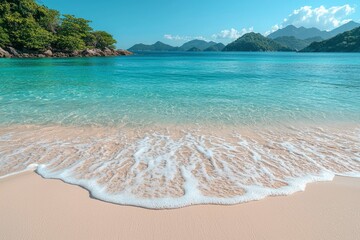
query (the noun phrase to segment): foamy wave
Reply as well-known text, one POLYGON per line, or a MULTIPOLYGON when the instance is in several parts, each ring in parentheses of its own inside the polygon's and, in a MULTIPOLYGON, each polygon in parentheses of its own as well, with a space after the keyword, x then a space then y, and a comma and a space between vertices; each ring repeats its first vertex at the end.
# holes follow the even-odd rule
POLYGON ((323 128, 309 127, 262 129, 226 129, 216 130, 188 128, 184 130, 173 127, 153 130, 120 128, 114 129, 101 128, 19 126, 0 129, 0 177, 24 170, 30 165, 38 164, 37 171, 42 177, 61 179, 66 182, 82 186, 90 191, 93 197, 113 203, 151 208, 176 208, 194 204, 233 204, 260 199, 272 195, 286 195, 303 190, 308 182, 331 180, 337 175, 360 177, 360 130, 358 126, 336 128, 332 127, 323 128))

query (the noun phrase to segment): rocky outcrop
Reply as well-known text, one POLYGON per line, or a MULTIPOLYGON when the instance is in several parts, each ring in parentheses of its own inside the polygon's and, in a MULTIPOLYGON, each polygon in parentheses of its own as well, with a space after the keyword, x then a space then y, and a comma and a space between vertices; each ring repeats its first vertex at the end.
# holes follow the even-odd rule
POLYGON ((11 47, 9 47, 4 50, 4 49, 0 48, 0 58, 46 58, 44 57, 50 58, 48 57, 56 58, 79 57, 96 57, 119 56, 123 56, 132 55, 132 52, 130 52, 126 50, 118 50, 106 48, 104 49, 86 49, 82 51, 64 52, 59 52, 50 50, 50 49, 43 52, 21 52, 11 47))
POLYGON ((94 49, 87 49, 81 52, 81 54, 82 56, 89 57, 101 56, 99 52, 94 49))
POLYGON ((118 49, 120 50, 116 50, 116 54, 120 56, 126 56, 134 54, 133 53, 127 50, 122 50, 118 49))
POLYGON ((9 47, 5 49, 13 56, 16 57, 20 57, 20 53, 19 55, 18 51, 16 51, 13 47, 9 47))
POLYGON ((53 56, 53 52, 50 50, 46 50, 44 53, 45 56, 48 57, 52 57, 53 56))
POLYGON ((0 58, 10 58, 11 56, 11 54, 7 51, 3 49, 0 47, 0 58))

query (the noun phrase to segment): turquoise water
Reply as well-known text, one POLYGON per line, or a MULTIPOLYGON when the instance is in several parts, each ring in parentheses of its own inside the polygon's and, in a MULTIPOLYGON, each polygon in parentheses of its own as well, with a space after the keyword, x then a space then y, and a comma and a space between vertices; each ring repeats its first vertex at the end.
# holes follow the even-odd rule
POLYGON ((55 178, 88 189, 92 197, 117 204, 132 205, 150 208, 175 208, 196 204, 235 204, 264 198, 270 195, 286 195, 303 190, 308 182, 332 180, 335 175, 360 177, 360 54, 243 53, 147 53, 129 57, 60 59, 0 59, 0 179, 23 171, 34 170, 45 178, 55 178))
POLYGON ((360 54, 319 54, 273 53, 148 53, 127 57, 105 58, 32 59, 0 59, 0 124, 40 124, 101 125, 169 123, 185 124, 206 123, 242 124, 267 123, 287 121, 358 121, 360 117, 360 54))

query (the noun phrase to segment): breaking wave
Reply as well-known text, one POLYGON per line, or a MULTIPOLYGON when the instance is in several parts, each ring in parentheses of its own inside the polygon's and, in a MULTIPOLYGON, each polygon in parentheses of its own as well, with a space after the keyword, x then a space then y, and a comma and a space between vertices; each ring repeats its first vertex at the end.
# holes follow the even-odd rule
POLYGON ((303 190, 308 182, 331 180, 337 175, 360 177, 360 126, 329 126, 320 128, 315 126, 252 128, 242 128, 230 127, 220 128, 178 127, 126 128, 43 126, 19 126, 2 127, 0 131, 0 176, 6 176, 32 168, 43 177, 58 179, 87 188, 92 196, 98 199, 118 204, 139 206, 149 208, 177 208, 195 204, 235 204, 277 195, 286 195, 303 190))

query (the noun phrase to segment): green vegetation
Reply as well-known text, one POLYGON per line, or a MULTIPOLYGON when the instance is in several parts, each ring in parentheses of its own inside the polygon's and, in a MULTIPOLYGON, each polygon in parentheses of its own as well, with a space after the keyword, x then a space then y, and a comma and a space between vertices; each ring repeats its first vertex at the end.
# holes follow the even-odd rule
POLYGON ((212 46, 218 44, 216 43, 211 41, 209 42, 202 40, 195 39, 185 43, 181 46, 179 50, 182 51, 189 51, 191 49, 195 50, 198 49, 201 51, 202 51, 212 46))
POLYGON ((0 47, 3 46, 9 45, 10 43, 10 39, 8 34, 7 33, 4 28, 0 27, 0 47))
POLYGON ((191 52, 201 52, 202 50, 196 47, 193 47, 188 50, 186 51, 191 52))
POLYGON ((301 51, 304 52, 360 52, 360 27, 359 27, 349 31, 345 32, 334 37, 330 39, 320 42, 315 42, 306 48, 301 51))
POLYGON ((127 50, 136 52, 147 51, 158 51, 165 52, 186 51, 194 51, 198 52, 201 51, 221 51, 225 46, 221 43, 216 43, 211 41, 209 42, 203 40, 199 40, 195 39, 197 40, 192 40, 183 44, 182 46, 178 47, 174 47, 163 43, 159 41, 154 44, 150 45, 142 44, 143 43, 137 44, 136 44, 127 50))
POLYGON ((288 48, 283 46, 276 42, 270 39, 265 37, 258 33, 249 33, 239 38, 235 41, 227 45, 223 50, 224 51, 254 51, 252 52, 259 51, 292 51, 292 50, 288 48))
POLYGON ((0 5, 0 47, 11 47, 23 51, 43 51, 47 49, 69 52, 77 50, 83 50, 87 48, 92 49, 97 48, 102 49, 109 48, 113 48, 116 41, 109 33, 102 31, 94 31, 90 26, 90 21, 82 18, 78 18, 72 15, 61 15, 59 12, 40 5, 34 0, 1 0, 0 5))
POLYGON ((114 44, 116 44, 116 40, 108 33, 104 31, 95 31, 94 33, 93 31, 94 40, 95 40, 94 44, 96 48, 98 48, 103 49, 107 47, 112 48, 114 48, 114 44))
POLYGON ((222 51, 225 47, 225 45, 221 43, 220 43, 213 45, 209 47, 204 50, 206 52, 217 52, 222 51))
POLYGON ((318 42, 323 41, 323 39, 319 37, 310 38, 308 39, 298 39, 292 36, 282 36, 284 37, 280 37, 273 39, 276 42, 284 46, 296 51, 299 51, 310 45, 310 44, 314 42, 318 42))
POLYGON ((139 51, 139 52, 144 51, 157 51, 162 52, 175 51, 179 51, 179 49, 178 47, 174 47, 163 43, 159 41, 157 41, 157 42, 151 45, 141 44, 136 44, 127 50, 134 52, 139 51))

